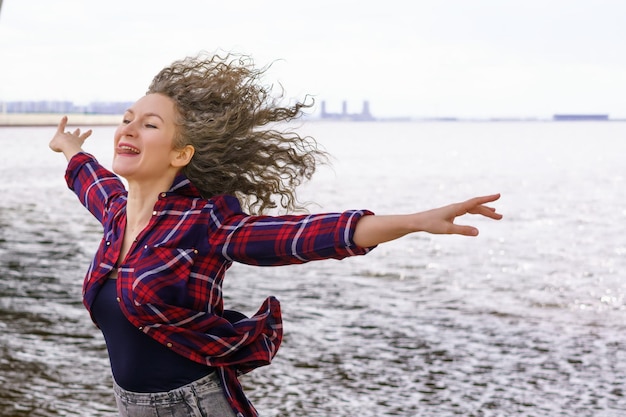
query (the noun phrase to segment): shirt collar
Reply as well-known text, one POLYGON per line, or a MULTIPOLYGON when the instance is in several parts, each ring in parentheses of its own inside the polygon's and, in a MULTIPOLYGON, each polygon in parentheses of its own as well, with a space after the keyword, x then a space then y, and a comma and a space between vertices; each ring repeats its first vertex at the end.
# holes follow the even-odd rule
POLYGON ((183 173, 179 173, 175 178, 172 185, 168 191, 181 195, 193 197, 202 197, 199 191, 183 173))

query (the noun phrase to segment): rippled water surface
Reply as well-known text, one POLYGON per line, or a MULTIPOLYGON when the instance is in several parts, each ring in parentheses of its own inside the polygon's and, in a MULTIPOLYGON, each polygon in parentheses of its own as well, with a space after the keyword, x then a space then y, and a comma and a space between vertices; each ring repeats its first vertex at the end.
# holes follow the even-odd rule
MULTIPOLYGON (((307 123, 301 130, 314 136, 334 157, 332 169, 325 167, 302 189, 301 198, 315 202, 310 211, 368 208, 380 214, 421 210, 484 193, 500 192, 504 195, 497 205, 506 218, 499 223, 470 217, 462 219, 482 229, 479 238, 415 235, 381 246, 365 257, 270 269, 234 265, 225 283, 226 305, 251 314, 269 293, 282 300, 286 337, 274 363, 243 378, 248 394, 263 416, 593 416, 618 417, 626 414, 626 123, 307 123)), ((81 305, 81 281, 100 237, 100 228, 64 185, 64 157, 46 148, 53 128, 0 128, 0 384, 0 416, 115 416, 105 342, 81 305)), ((112 128, 98 128, 85 147, 107 165, 110 161, 112 128)))

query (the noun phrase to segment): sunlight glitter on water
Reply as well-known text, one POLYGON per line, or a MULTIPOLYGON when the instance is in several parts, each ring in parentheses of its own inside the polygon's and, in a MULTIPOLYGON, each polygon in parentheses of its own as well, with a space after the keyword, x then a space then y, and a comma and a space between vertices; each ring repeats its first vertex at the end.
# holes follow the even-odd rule
MULTIPOLYGON (((379 247, 366 257, 277 268, 232 267, 224 288, 227 305, 250 314, 269 293, 281 299, 285 322, 285 340, 274 363, 241 379, 251 399, 264 416, 485 416, 547 415, 616 417, 626 413, 626 341, 625 300, 626 238, 615 217, 624 216, 626 166, 625 124, 410 123, 396 125, 336 123, 304 126, 335 156, 334 170, 321 169, 314 181, 303 188, 302 199, 317 201, 321 210, 369 208, 380 214, 424 209, 480 194, 500 191, 504 195, 497 206, 506 216, 502 222, 462 219, 481 228, 479 238, 417 235, 379 247)), ((0 139, 8 152, 0 154, 1 189, 0 212, 0 383, 7 387, 0 395, 0 416, 115 416, 105 344, 80 303, 82 277, 100 238, 100 228, 63 185, 64 158, 47 151, 48 129, 0 129, 0 139)), ((90 137, 89 151, 109 161, 111 129, 103 128, 90 137)))

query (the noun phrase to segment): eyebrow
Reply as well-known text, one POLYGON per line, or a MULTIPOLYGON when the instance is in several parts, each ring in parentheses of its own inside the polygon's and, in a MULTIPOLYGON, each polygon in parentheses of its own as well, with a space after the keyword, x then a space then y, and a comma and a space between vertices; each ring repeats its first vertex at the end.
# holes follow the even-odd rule
MULTIPOLYGON (((163 118, 158 114, 156 113, 151 112, 145 114, 144 117, 151 117, 151 116, 159 118, 162 122, 165 122, 163 118)), ((134 115, 136 113, 131 109, 127 109, 126 112, 134 115)))

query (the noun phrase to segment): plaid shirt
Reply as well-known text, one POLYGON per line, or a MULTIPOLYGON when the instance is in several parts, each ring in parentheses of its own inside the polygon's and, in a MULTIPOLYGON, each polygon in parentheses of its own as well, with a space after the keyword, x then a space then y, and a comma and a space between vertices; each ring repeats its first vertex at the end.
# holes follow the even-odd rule
POLYGON ((121 249, 126 223, 126 207, 127 193, 123 184, 117 176, 104 168, 90 155, 80 152, 70 160, 66 174, 67 185, 76 193, 82 203, 103 225, 104 235, 85 278, 83 289, 84 303, 89 312, 96 295, 112 269, 118 267, 117 292, 122 313, 137 329, 189 359, 216 368, 222 379, 225 394, 231 406, 238 416, 256 416, 257 412, 244 394, 236 375, 270 363, 282 341, 282 322, 279 302, 273 297, 267 298, 254 316, 232 323, 223 318, 222 282, 226 271, 234 261, 254 265, 286 265, 331 258, 340 259, 348 256, 366 254, 371 248, 357 247, 351 239, 359 217, 373 213, 364 210, 330 214, 270 216, 251 216, 243 213, 237 198, 223 195, 206 200, 183 174, 178 175, 169 191, 160 194, 149 223, 139 235, 121 264, 116 265, 121 249))

